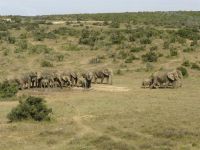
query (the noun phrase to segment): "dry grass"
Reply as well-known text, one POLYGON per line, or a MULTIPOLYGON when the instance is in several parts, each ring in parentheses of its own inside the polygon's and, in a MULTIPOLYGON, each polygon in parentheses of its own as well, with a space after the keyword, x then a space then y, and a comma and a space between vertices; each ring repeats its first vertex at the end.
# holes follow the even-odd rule
MULTIPOLYGON (((49 68, 55 70, 88 70, 105 67, 113 68, 115 73, 119 68, 123 74, 114 76, 113 85, 94 85, 91 90, 69 89, 40 90, 42 89, 25 90, 18 93, 18 97, 25 95, 31 95, 44 97, 47 102, 47 105, 53 109, 53 120, 50 122, 43 122, 41 123, 28 121, 24 122, 8 123, 6 117, 10 110, 19 103, 16 101, 0 101, 0 150, 33 150, 37 149, 60 150, 66 149, 73 150, 86 150, 90 149, 99 150, 135 150, 200 150, 200 120, 199 116, 200 112, 200 86, 199 72, 189 69, 190 77, 184 80, 183 87, 178 89, 162 89, 154 90, 141 88, 141 83, 143 79, 149 76, 152 72, 143 72, 146 64, 139 60, 135 60, 130 64, 124 64, 124 60, 117 59, 114 63, 112 58, 106 56, 111 52, 118 52, 116 45, 91 51, 89 47, 83 46, 80 51, 67 51, 63 49, 63 45, 72 44, 78 45, 78 38, 63 36, 55 40, 46 39, 40 42, 36 42, 30 37, 28 37, 29 44, 44 44, 54 49, 52 56, 55 53, 63 54, 65 59, 61 62, 53 61, 54 67, 49 68), (104 62, 99 64, 89 64, 89 60, 101 55, 106 55, 104 62)), ((0 45, 0 50, 4 47, 10 48, 11 52, 8 56, 4 56, 2 51, 0 51, 0 80, 18 76, 22 73, 29 71, 34 71, 47 69, 40 66, 40 62, 46 58, 44 54, 36 55, 30 55, 23 53, 13 53, 14 47, 5 42, 0 45)), ((174 68, 180 66, 184 59, 196 62, 200 57, 198 50, 196 53, 180 53, 179 57, 169 58, 163 57, 159 59, 158 63, 153 63, 153 71, 163 68, 174 68)), ((163 49, 163 39, 155 39, 152 45, 147 46, 147 50, 153 46, 158 46, 158 51, 167 56, 169 51, 163 49)), ((67 26, 61 23, 50 26, 48 30, 51 30, 67 26)), ((15 30, 11 31, 12 35, 19 35, 23 30, 17 31, 15 30)), ((95 22, 85 22, 85 25, 90 25, 95 22)), ((110 30, 109 27, 102 27, 105 31, 110 30)), ((135 55, 140 56, 147 51, 145 51, 135 55)), ((79 30, 86 27, 75 27, 79 30)), ((92 25, 92 29, 99 28, 92 25)), ((183 50, 180 47, 179 51, 183 50)), ((157 27, 163 29, 163 27, 157 27)))
POLYGON ((0 114, 0 149, 36 149, 40 148, 49 149, 133 149, 200 149, 200 134, 199 123, 200 103, 199 99, 200 81, 196 78, 189 78, 184 81, 184 87, 180 89, 167 89, 153 90, 140 88, 141 76, 147 76, 140 73, 128 73, 123 76, 115 76, 115 86, 130 88, 128 92, 92 90, 87 91, 83 90, 68 90, 66 89, 62 91, 58 90, 52 91, 36 91, 32 92, 28 91, 24 91, 19 94, 29 94, 41 96, 47 100, 47 104, 53 108, 54 115, 54 120, 50 122, 39 123, 35 122, 7 123, 6 115, 18 102, 0 102, 1 109, 0 114))

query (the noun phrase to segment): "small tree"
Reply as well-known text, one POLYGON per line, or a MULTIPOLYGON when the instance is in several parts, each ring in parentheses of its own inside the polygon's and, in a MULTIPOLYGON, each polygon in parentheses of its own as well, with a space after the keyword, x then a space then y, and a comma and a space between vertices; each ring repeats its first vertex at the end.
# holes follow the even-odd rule
POLYGON ((6 80, 7 81, 5 81, 2 83, 0 83, 0 98, 6 98, 13 97, 18 91, 18 85, 16 83, 12 82, 10 82, 6 80))
POLYGON ((157 62, 158 58, 158 56, 155 52, 151 51, 143 55, 142 56, 142 60, 145 62, 157 62))
POLYGON ((28 97, 25 101, 21 100, 17 106, 18 107, 13 108, 9 114, 8 113, 7 117, 11 122, 15 121, 30 120, 41 121, 48 120, 52 119, 50 117, 51 112, 52 114, 52 109, 47 108, 47 107, 44 100, 42 98, 38 97, 28 97))

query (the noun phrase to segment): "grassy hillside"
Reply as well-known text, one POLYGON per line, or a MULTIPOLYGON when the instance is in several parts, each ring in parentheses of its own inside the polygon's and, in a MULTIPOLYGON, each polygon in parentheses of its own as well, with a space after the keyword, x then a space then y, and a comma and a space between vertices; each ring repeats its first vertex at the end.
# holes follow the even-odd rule
POLYGON ((29 71, 52 70, 91 70, 105 67, 113 69, 115 75, 114 77, 113 86, 105 85, 94 85, 92 89, 88 91, 77 89, 50 89, 38 90, 36 89, 20 91, 13 101, 0 100, 0 149, 16 150, 21 149, 34 149, 39 148, 56 150, 71 149, 128 149, 149 150, 200 149, 199 109, 200 103, 199 99, 200 81, 199 77, 200 65, 200 12, 156 12, 154 13, 137 13, 103 14, 63 15, 30 17, 10 16, 0 16, 0 80, 8 79, 13 77, 17 77, 29 71), (28 95, 41 96, 47 101, 47 105, 53 109, 53 121, 40 123, 28 121, 26 122, 8 123, 6 116, 13 107, 17 105, 19 99, 22 99, 28 95), (175 68, 180 66, 185 67, 189 73, 189 77, 184 79, 183 87, 178 89, 163 89, 153 90, 141 88, 141 82, 143 78, 148 77, 151 73, 161 69, 175 68), (11 18, 11 22, 4 19, 11 18))

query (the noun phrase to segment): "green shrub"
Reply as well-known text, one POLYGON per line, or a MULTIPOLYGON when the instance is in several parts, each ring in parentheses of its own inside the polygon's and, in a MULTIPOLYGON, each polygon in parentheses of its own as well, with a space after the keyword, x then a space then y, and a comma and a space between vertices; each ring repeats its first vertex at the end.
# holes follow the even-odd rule
POLYGON ((184 77, 188 77, 189 75, 187 69, 185 67, 179 66, 181 67, 176 68, 181 71, 181 72, 184 77))
POLYGON ((41 121, 47 121, 51 119, 50 114, 52 113, 52 109, 47 108, 47 107, 44 100, 42 98, 36 97, 29 97, 24 101, 19 101, 19 104, 14 108, 11 111, 7 116, 7 117, 11 122, 16 121, 28 120, 41 121))
POLYGON ((49 32, 46 34, 46 38, 51 39, 56 39, 57 38, 55 34, 53 32, 49 32))
POLYGON ((198 40, 193 40, 190 45, 190 46, 194 46, 198 45, 198 40))
POLYGON ((46 32, 45 34, 43 30, 41 30, 39 31, 34 32, 33 36, 34 38, 34 40, 39 41, 43 41, 46 37, 46 32))
POLYGON ((183 49, 183 52, 187 52, 187 53, 195 51, 196 50, 192 47, 188 47, 188 48, 183 49))
POLYGON ((56 55, 57 61, 61 62, 62 61, 64 60, 64 55, 62 54, 58 54, 60 55, 56 55))
POLYGON ((28 48, 28 44, 27 40, 20 40, 17 44, 19 48, 19 49, 26 50, 28 48))
POLYGON ((191 65, 189 61, 190 60, 186 60, 181 64, 186 67, 190 67, 191 65))
POLYGON ((84 29, 83 28, 81 36, 79 40, 79 43, 82 44, 87 45, 94 46, 95 44, 99 39, 99 37, 100 33, 96 31, 92 30, 84 29))
POLYGON ((158 46, 152 46, 151 48, 150 46, 150 51, 154 51, 158 50, 158 46))
POLYGON ((158 56, 155 52, 151 51, 143 55, 142 56, 142 60, 145 62, 157 62, 158 58, 158 56))
POLYGON ((169 41, 165 41, 163 45, 164 50, 165 49, 169 49, 170 45, 170 42, 169 41))
POLYGON ((45 60, 41 62, 41 67, 53 67, 53 64, 50 62, 45 60))
POLYGON ((196 40, 200 39, 200 35, 198 33, 198 29, 192 28, 185 28, 178 30, 176 34, 183 38, 187 38, 192 40, 196 40))
POLYGON ((2 83, 0 83, 0 98, 7 98, 15 96, 15 95, 18 91, 18 85, 14 82, 5 81, 2 83))
POLYGON ((130 51, 131 52, 138 52, 146 50, 145 49, 145 47, 141 47, 143 46, 139 47, 132 47, 130 51))
POLYGON ((178 56, 178 51, 175 49, 170 49, 170 56, 178 56))
POLYGON ((120 44, 124 39, 125 37, 121 34, 123 33, 117 32, 115 32, 111 34, 111 42, 114 44, 120 44))
POLYGON ((148 38, 142 38, 144 39, 140 39, 140 43, 143 44, 151 44, 153 42, 148 38))
POLYGON ((129 56, 125 59, 125 63, 132 63, 134 59, 135 60, 138 59, 136 56, 132 55, 130 56, 129 56))
POLYGON ((193 62, 191 68, 196 70, 200 70, 200 66, 198 64, 194 63, 193 62))
POLYGON ((37 44, 39 45, 34 45, 30 46, 29 51, 30 54, 39 54, 43 53, 47 54, 51 52, 52 50, 53 49, 49 48, 45 45, 37 44))
POLYGON ((79 45, 71 44, 67 44, 61 47, 65 49, 63 50, 70 51, 80 51, 80 47, 77 46, 79 45))
POLYGON ((116 20, 113 20, 110 25, 111 28, 119 28, 120 27, 120 23, 116 20))
POLYGON ((9 36, 8 38, 8 42, 11 44, 15 44, 16 40, 16 38, 14 37, 9 36))
POLYGON ((7 31, 8 29, 8 25, 7 27, 6 23, 2 22, 0 22, 0 31, 7 31))

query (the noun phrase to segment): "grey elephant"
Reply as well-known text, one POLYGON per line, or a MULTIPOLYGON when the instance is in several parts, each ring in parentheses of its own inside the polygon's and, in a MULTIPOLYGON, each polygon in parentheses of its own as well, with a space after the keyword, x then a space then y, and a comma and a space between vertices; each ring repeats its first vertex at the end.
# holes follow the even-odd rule
POLYGON ((58 72, 54 71, 45 71, 41 72, 37 72, 37 87, 40 88, 42 87, 42 80, 44 79, 48 79, 49 83, 49 86, 52 87, 56 87, 58 85, 61 89, 62 87, 62 82, 60 76, 60 74, 58 72))
POLYGON ((147 78, 143 80, 142 83, 142 88, 149 88, 151 86, 152 82, 152 78, 147 78))
POLYGON ((36 73, 32 72, 28 72, 30 73, 25 73, 20 75, 14 79, 13 80, 18 84, 20 89, 27 89, 31 88, 36 87, 37 78, 36 73))
POLYGON ((43 78, 41 81, 41 88, 49 88, 50 87, 50 83, 48 78, 43 78))
POLYGON ((93 72, 94 74, 94 83, 97 83, 97 80, 100 79, 101 80, 100 83, 102 84, 103 83, 105 78, 107 79, 107 83, 108 85, 110 79, 110 84, 112 84, 113 73, 112 70, 108 69, 103 69, 101 70, 97 70, 93 72))
POLYGON ((76 86, 79 78, 79 76, 77 72, 70 72, 69 74, 70 78, 70 82, 71 81, 73 86, 76 86))
POLYGON ((72 87, 72 83, 70 79, 70 75, 68 73, 64 73, 64 72, 60 74, 60 79, 62 83, 62 86, 71 87, 72 87))
POLYGON ((85 89, 87 88, 87 80, 85 78, 81 77, 80 77, 77 82, 77 87, 81 87, 85 89))
POLYGON ((177 87, 177 82, 181 82, 180 80, 179 73, 181 73, 176 70, 167 70, 169 71, 163 70, 165 71, 160 71, 153 73, 151 77, 152 81, 152 83, 150 87, 151 88, 157 88, 162 87, 166 88, 169 87, 173 87, 173 88, 177 87))
POLYGON ((88 71, 83 73, 82 72, 82 76, 86 81, 86 88, 91 88, 91 86, 92 80, 94 76, 93 72, 88 71))

